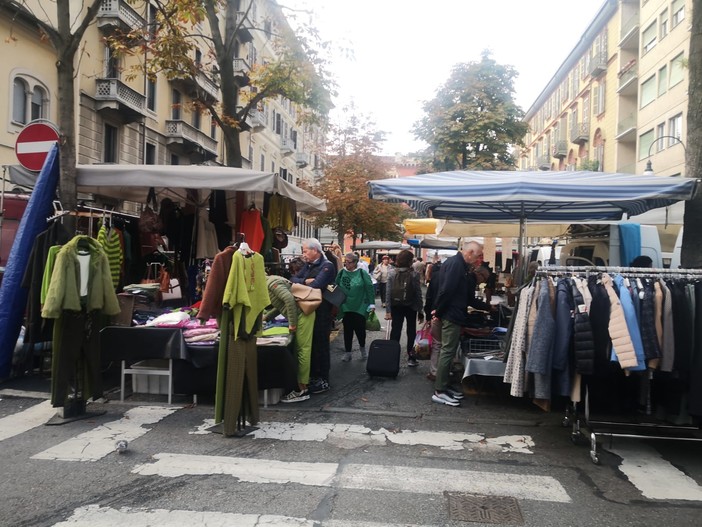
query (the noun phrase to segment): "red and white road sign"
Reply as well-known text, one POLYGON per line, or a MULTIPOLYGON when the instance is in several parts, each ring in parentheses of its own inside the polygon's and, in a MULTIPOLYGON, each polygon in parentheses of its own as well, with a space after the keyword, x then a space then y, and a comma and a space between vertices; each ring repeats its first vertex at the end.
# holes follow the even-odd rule
POLYGON ((15 146, 15 150, 17 158, 21 165, 27 169, 33 171, 40 171, 51 148, 59 139, 59 135, 56 129, 51 125, 44 123, 30 123, 18 134, 15 146))

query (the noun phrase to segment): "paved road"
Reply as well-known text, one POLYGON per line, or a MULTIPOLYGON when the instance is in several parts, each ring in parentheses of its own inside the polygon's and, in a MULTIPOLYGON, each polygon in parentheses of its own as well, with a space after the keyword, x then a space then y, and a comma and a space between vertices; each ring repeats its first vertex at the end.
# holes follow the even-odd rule
POLYGON ((562 410, 546 413, 527 401, 510 397, 504 387, 488 378, 476 395, 475 385, 459 409, 433 404, 426 363, 407 369, 405 358, 398 380, 368 379, 361 360, 341 363, 341 338, 333 343, 332 390, 302 403, 265 407, 259 428, 242 438, 227 438, 210 431, 213 407, 206 399, 193 406, 182 396, 170 407, 162 396, 134 396, 119 404, 118 392, 108 396, 109 402, 90 404, 89 412, 104 414, 58 426, 44 425, 56 413, 46 400, 47 382, 37 378, 0 385, 0 447, 2 466, 0 525, 7 526, 262 526, 388 527, 405 526, 527 525, 532 526, 699 525, 702 506, 702 446, 698 443, 644 441, 619 438, 601 445, 599 467, 590 462, 587 446, 572 444, 569 429, 562 428, 562 410), (114 443, 121 439, 129 441, 126 453, 116 453, 114 443))

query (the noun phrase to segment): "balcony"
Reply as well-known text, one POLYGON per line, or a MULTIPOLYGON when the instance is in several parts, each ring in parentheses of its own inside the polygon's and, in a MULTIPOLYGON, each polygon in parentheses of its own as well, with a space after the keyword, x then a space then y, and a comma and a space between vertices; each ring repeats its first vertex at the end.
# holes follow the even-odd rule
POLYGON ((553 152, 553 157, 561 159, 566 157, 568 152, 567 141, 563 140, 557 140, 552 148, 553 152))
POLYGON ((176 151, 182 154, 192 156, 192 155, 201 156, 203 160, 209 160, 217 157, 217 141, 191 125, 181 120, 166 120, 166 143, 176 151))
POLYGON ((305 152, 296 152, 295 154, 295 158, 296 166, 299 168, 303 168, 309 165, 309 162, 310 158, 309 153, 305 152))
POLYGON ((146 23, 145 19, 134 10, 126 0, 103 0, 96 17, 97 25, 99 29, 108 34, 116 30, 127 32, 140 29, 145 27, 146 23))
POLYGON ((570 134, 570 138, 571 142, 576 144, 581 145, 589 141, 589 132, 590 126, 588 121, 583 123, 574 123, 571 127, 570 134))
POLYGON ((280 151, 281 155, 286 156, 291 155, 294 151, 294 146, 292 140, 288 138, 281 136, 280 145, 280 151))
POLYGON ((634 95, 638 93, 638 67, 635 60, 631 60, 626 66, 622 68, 618 74, 618 86, 617 93, 621 95, 634 95))
POLYGON ((250 67, 244 58, 235 58, 233 61, 233 68, 234 80, 238 87, 243 87, 249 85, 249 80, 250 67))
POLYGON ((632 114, 619 122, 617 128, 617 134, 614 139, 619 142, 636 142, 637 118, 635 114, 632 114))
POLYGON ((607 67, 607 57, 605 53, 600 53, 592 56, 591 58, 588 70, 588 74, 593 77, 597 77, 606 71, 607 67))
POLYGON ((249 113, 249 117, 251 122, 251 129, 255 132, 260 131, 265 128, 266 124, 265 116, 263 112, 255 109, 251 109, 249 113))
POLYGON ((551 156, 549 155, 542 155, 537 157, 537 166, 539 170, 550 170, 551 166, 551 156))
POLYGON ((241 41, 241 42, 246 43, 253 41, 253 36, 251 30, 252 25, 250 21, 247 17, 245 12, 241 11, 242 12, 237 12, 236 27, 237 35, 241 41))
POLYGON ((640 29, 639 20, 639 12, 637 12, 622 24, 620 35, 619 49, 637 50, 639 46, 639 33, 640 29))
POLYGON ((128 86, 118 79, 114 78, 107 78, 103 79, 97 79, 95 96, 96 102, 96 108, 97 112, 112 114, 113 117, 117 117, 124 123, 128 123, 142 120, 146 115, 147 111, 146 104, 146 96, 139 93, 128 86))
POLYGON ((203 72, 199 71, 195 76, 176 78, 171 81, 174 85, 180 88, 189 96, 194 99, 213 102, 219 100, 219 86, 203 72))

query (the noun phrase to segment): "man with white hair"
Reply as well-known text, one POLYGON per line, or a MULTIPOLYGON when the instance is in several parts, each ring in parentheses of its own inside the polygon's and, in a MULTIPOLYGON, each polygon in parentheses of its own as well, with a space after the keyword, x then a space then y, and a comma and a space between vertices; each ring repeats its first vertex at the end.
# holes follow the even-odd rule
MULTIPOLYGON (((441 349, 436 372, 435 389, 432 399, 435 402, 452 406, 459 406, 463 396, 462 392, 452 389, 449 385, 449 381, 451 366, 459 345, 461 328, 467 324, 467 309, 469 305, 478 309, 489 310, 490 306, 480 301, 475 298, 476 280, 473 270, 481 263, 483 251, 482 245, 474 241, 470 241, 465 244, 463 249, 445 261, 441 266, 438 277, 439 286, 434 303, 434 315, 441 320, 441 349)), ((438 279, 434 276, 432 281, 438 279)))
MULTIPOLYGON (((330 338, 332 318, 332 304, 323 299, 317 310, 313 329, 310 374, 308 389, 311 394, 321 393, 329 390, 330 352, 330 338)), ((337 271, 336 266, 325 257, 321 243, 316 238, 311 238, 303 242, 302 249, 305 265, 296 275, 291 278, 291 282, 307 285, 311 287, 323 290, 330 284, 335 282, 337 271)))

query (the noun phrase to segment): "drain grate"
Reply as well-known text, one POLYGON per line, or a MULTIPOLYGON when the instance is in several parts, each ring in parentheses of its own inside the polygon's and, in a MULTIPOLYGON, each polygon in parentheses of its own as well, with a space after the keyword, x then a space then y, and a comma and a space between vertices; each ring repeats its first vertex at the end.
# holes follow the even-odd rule
POLYGON ((524 520, 518 502, 515 498, 502 496, 488 496, 445 492, 448 502, 449 516, 450 520, 483 523, 518 525, 524 525, 524 520))

